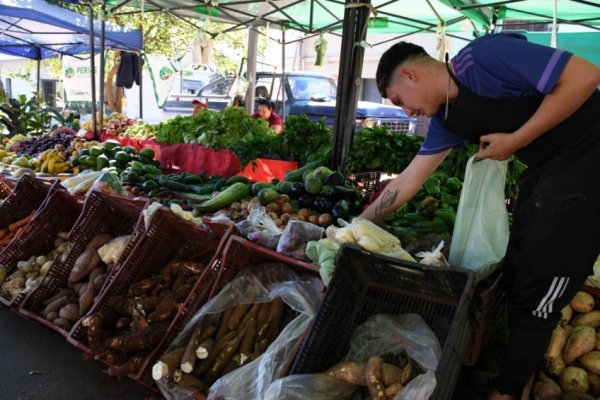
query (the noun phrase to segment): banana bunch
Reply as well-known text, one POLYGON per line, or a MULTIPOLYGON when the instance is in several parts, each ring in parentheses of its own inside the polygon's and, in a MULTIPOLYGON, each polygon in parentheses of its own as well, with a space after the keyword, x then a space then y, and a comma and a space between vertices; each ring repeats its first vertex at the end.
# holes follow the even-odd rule
POLYGON ((93 131, 93 124, 91 119, 81 125, 81 129, 83 129, 90 132, 93 131))
POLYGON ((48 173, 54 175, 70 171, 70 167, 69 163, 65 162, 63 156, 55 149, 50 149, 52 150, 47 150, 42 153, 39 158, 38 165, 39 171, 43 173, 48 173))

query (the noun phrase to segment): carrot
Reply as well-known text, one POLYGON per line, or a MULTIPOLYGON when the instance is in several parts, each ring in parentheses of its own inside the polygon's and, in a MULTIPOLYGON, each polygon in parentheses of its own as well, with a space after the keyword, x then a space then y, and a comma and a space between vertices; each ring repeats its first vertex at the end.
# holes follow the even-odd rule
POLYGON ((0 246, 5 246, 9 244, 11 242, 15 235, 13 233, 9 233, 4 239, 0 240, 0 246))
POLYGON ((1 230, 0 231, 0 240, 7 236, 9 232, 7 229, 3 229, 1 230))
POLYGON ((373 356, 368 359, 366 370, 366 374, 367 386, 372 399, 373 400, 384 400, 386 399, 384 387, 382 380, 382 368, 384 363, 382 358, 378 356, 373 356))
POLYGON ((9 231, 13 233, 17 232, 18 229, 26 225, 32 218, 34 213, 33 211, 30 215, 20 220, 9 225, 9 231))

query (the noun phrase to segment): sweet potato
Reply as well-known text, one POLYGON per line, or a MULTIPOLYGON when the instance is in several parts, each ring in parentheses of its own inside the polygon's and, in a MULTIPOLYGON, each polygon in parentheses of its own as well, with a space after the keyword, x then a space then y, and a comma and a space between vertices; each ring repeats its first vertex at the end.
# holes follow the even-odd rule
MULTIPOLYGON (((341 362, 329 369, 326 374, 332 378, 346 382, 352 385, 362 386, 366 386, 366 370, 367 362, 341 362)), ((403 378, 403 369, 402 369, 390 364, 384 363, 382 367, 382 376, 383 382, 386 387, 396 383, 400 383, 403 378)))
POLYGON ((138 372, 142 365, 144 361, 148 355, 144 353, 140 354, 133 355, 127 362, 118 367, 112 366, 107 370, 109 376, 114 376, 121 377, 125 376, 129 374, 138 372))
POLYGON ((128 353, 135 353, 145 349, 147 349, 157 344, 161 340, 168 328, 168 324, 164 323, 152 325, 142 331, 115 337, 108 339, 105 342, 107 348, 118 351, 122 351, 128 353))
POLYGON ((596 350, 588 352, 590 353, 585 354, 578 358, 579 364, 589 372, 596 374, 600 374, 600 351, 594 351, 596 350))
POLYGON ((64 295, 63 295, 47 305, 47 306, 42 312, 42 314, 46 316, 50 313, 52 312, 56 312, 60 309, 68 304, 69 300, 68 301, 68 296, 64 295))
POLYGON ((578 291, 570 303, 571 308, 575 311, 581 313, 586 313, 591 311, 594 309, 595 303, 594 298, 589 294, 582 291, 578 291))
POLYGON ((61 328, 66 331, 69 331, 72 327, 71 322, 63 318, 58 318, 51 322, 53 322, 53 324, 61 328))
POLYGON ((71 322, 76 321, 79 317, 79 307, 76 303, 72 303, 64 306, 60 309, 59 314, 60 318, 64 319, 71 322))
POLYGON ((79 301, 79 317, 82 317, 89 311, 93 304, 94 300, 94 287, 92 283, 88 283, 85 290, 80 296, 79 301))
POLYGON ((140 296, 146 294, 152 290, 157 286, 163 282, 162 277, 158 276, 152 276, 154 277, 147 278, 133 284, 129 287, 128 292, 130 296, 140 296))
POLYGON ((578 358, 594 349, 596 342, 596 333, 594 329, 588 326, 579 326, 574 328, 564 348, 563 357, 566 364, 569 365, 578 358))
POLYGON ((89 277, 89 281, 92 282, 93 282, 95 278, 101 275, 106 273, 106 268, 103 266, 99 266, 90 272, 89 277))
POLYGON ((557 326, 552 333, 551 339, 548 347, 544 355, 544 359, 550 362, 554 360, 559 357, 565 345, 567 340, 566 335, 564 331, 560 325, 557 326))
POLYGON ((130 323, 131 323, 130 319, 126 317, 121 317, 117 322, 115 326, 116 331, 122 331, 127 329, 130 327, 130 323))
POLYGON ((561 311, 561 318, 560 323, 561 325, 565 325, 569 323, 573 315, 573 310, 569 304, 567 304, 561 311))
POLYGON ((366 375, 367 387, 371 396, 372 400, 386 400, 385 392, 384 387, 382 380, 382 368, 384 363, 382 358, 378 356, 371 356, 367 362, 366 375))
POLYGON ((98 294, 101 290, 106 280, 107 275, 105 274, 100 274, 100 275, 95 277, 95 278, 92 282, 93 289, 95 294, 98 294))
POLYGON ((576 367, 570 366, 564 369, 560 375, 559 380, 561 389, 567 392, 582 393, 586 393, 589 387, 587 373, 584 369, 576 367))
POLYGON ((204 266, 198 263, 190 262, 179 262, 172 265, 172 273, 176 275, 183 275, 187 276, 198 275, 202 273, 204 269, 204 266))
POLYGON ((594 373, 590 373, 588 370, 588 382, 589 386, 587 394, 597 397, 600 396, 600 376, 594 373))
POLYGON ((563 358, 562 353, 559 357, 552 361, 548 363, 547 368, 548 372, 552 375, 558 377, 562 372, 566 366, 563 358))
POLYGON ((545 382, 539 381, 534 384, 533 389, 534 398, 538 400, 558 400, 562 392, 561 388, 557 383, 553 382, 545 382))
POLYGON ((148 323, 152 324, 158 322, 166 321, 174 317, 178 310, 178 305, 173 294, 168 294, 163 297, 160 302, 156 307, 154 311, 149 315, 147 319, 148 323))
POLYGON ((589 326, 596 329, 600 326, 600 310, 595 310, 578 315, 571 321, 571 325, 575 327, 584 325, 589 326))
POLYGON ((152 375, 154 380, 159 380, 163 378, 170 377, 180 364, 185 348, 181 347, 163 355, 160 360, 156 362, 152 369, 152 375))
POLYGON ((101 260, 96 250, 92 248, 87 248, 77 259, 74 264, 73 268, 70 273, 68 280, 71 282, 78 282, 82 279, 89 275, 89 273, 97 267, 101 260))
POLYGON ((587 394, 581 393, 564 393, 560 396, 559 400, 596 400, 595 398, 587 394))
POLYGON ((96 251, 105 244, 114 238, 109 234, 101 234, 92 239, 87 245, 86 248, 92 249, 96 251))
POLYGON ((51 312, 46 315, 46 319, 49 321, 54 321, 54 320, 59 318, 58 312, 54 311, 52 312, 51 312))

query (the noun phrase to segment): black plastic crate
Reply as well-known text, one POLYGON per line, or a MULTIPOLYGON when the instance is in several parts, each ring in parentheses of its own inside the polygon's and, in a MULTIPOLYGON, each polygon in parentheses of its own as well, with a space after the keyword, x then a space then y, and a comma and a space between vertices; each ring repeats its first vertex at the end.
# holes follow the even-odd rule
POLYGON ((381 178, 381 172, 376 171, 374 172, 355 172, 347 174, 347 179, 357 188, 361 190, 364 194, 370 194, 374 192, 379 190, 379 185, 381 178))
POLYGON ((437 386, 430 399, 434 400, 451 399, 470 337, 471 327, 468 318, 468 309, 473 290, 472 272, 468 270, 437 268, 372 254, 353 246, 344 245, 338 254, 336 271, 308 335, 295 361, 290 374, 302 374, 323 372, 339 362, 347 353, 350 340, 355 329, 373 315, 384 313, 394 314, 413 313, 421 315, 436 335, 442 347, 442 355, 436 372, 437 386))

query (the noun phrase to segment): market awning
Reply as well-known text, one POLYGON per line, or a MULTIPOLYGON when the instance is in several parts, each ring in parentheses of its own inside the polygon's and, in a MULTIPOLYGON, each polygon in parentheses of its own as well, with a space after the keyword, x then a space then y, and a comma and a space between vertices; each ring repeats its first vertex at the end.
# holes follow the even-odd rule
MULTIPOLYGON (((49 4, 42 0, 0 0, 0 52, 8 54, 37 60, 56 56, 60 54, 73 55, 90 50, 89 38, 90 30, 88 17, 55 5, 49 4)), ((116 49, 130 51, 142 50, 143 45, 142 33, 138 30, 132 30, 110 25, 106 25, 106 46, 116 49)), ((95 49, 100 49, 100 22, 94 22, 94 45, 95 49)))
MULTIPOLYGON (((483 30, 504 19, 514 19, 537 23, 552 23, 555 0, 372 0, 368 6, 371 10, 368 29, 372 33, 410 33, 434 31, 442 24, 447 32, 483 30)), ((118 8, 123 6, 140 8, 143 4, 144 12, 169 12, 181 17, 196 18, 209 18, 241 25, 251 26, 261 22, 281 25, 309 33, 323 31, 341 31, 346 1, 340 0, 213 0, 201 2, 189 0, 125 0, 119 3, 118 8)), ((600 4, 595 0, 556 0, 558 22, 594 27, 600 26, 600 4)))

